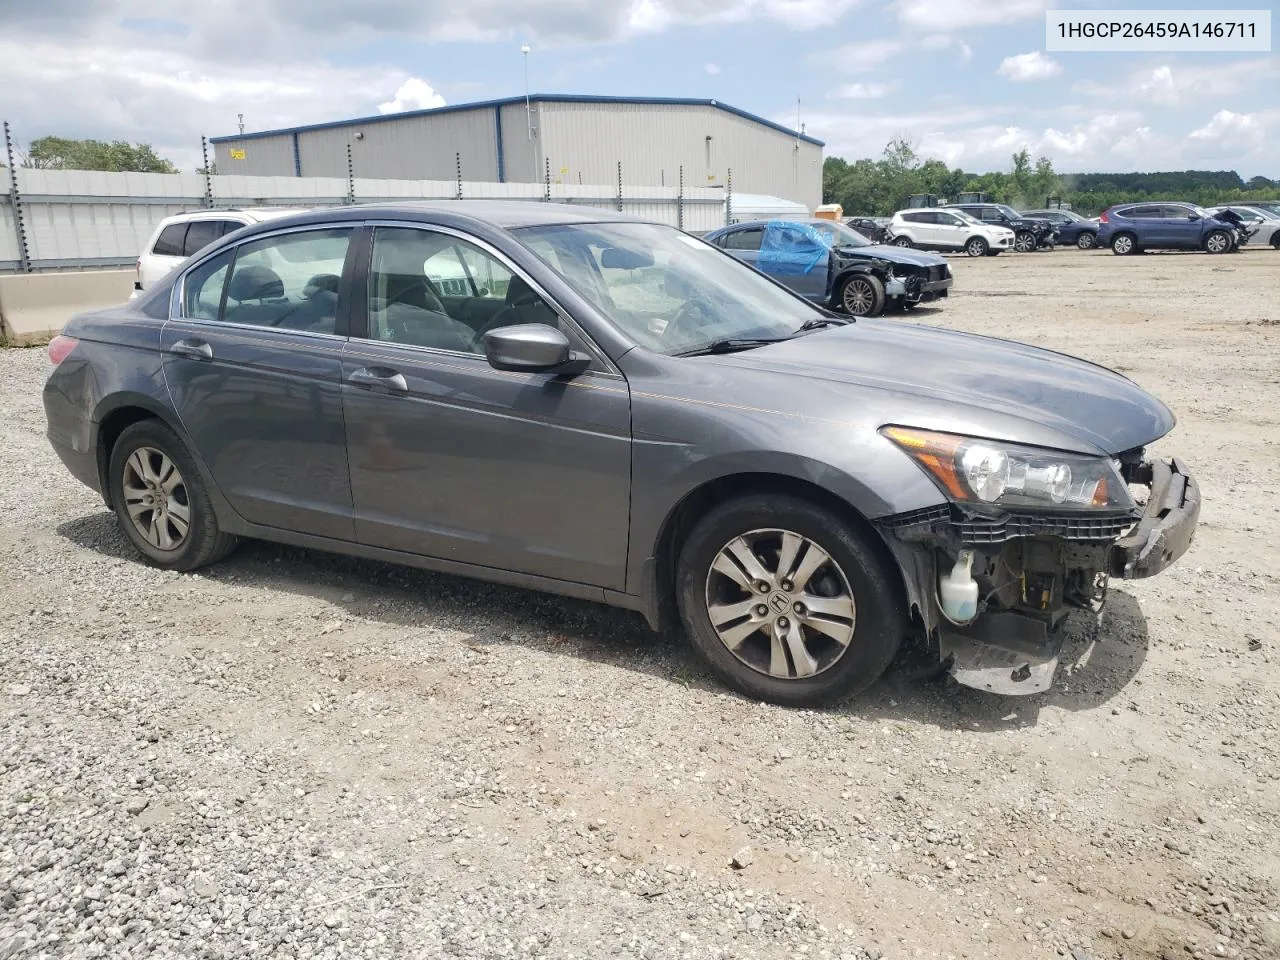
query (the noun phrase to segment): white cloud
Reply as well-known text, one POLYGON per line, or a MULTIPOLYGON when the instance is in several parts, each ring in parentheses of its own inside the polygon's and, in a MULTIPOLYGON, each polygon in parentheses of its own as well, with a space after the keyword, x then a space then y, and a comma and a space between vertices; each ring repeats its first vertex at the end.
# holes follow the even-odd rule
POLYGON ((859 100, 872 100, 884 98, 894 91, 901 85, 899 81, 894 81, 887 83, 853 83, 840 86, 831 91, 828 96, 833 98, 859 100))
POLYGON ((895 0, 893 5, 896 15, 903 25, 915 30, 926 30, 943 33, 971 27, 999 25, 1041 16, 1050 5, 1049 0, 895 0))
POLYGON ((850 43, 835 49, 812 54, 809 59, 813 66, 831 68, 847 73, 868 72, 877 70, 890 60, 899 55, 906 49, 906 45, 899 40, 877 39, 873 40, 850 43))
POLYGON ((1006 57, 996 72, 1014 82, 1033 82, 1051 79, 1062 74, 1062 65, 1038 50, 1029 53, 1006 57))
POLYGON ((705 72, 710 75, 719 75, 721 72, 721 68, 718 64, 709 62, 704 65, 705 72))
POLYGON ((1273 87, 1280 82, 1280 61, 1275 58, 1256 58, 1206 66, 1193 64, 1166 64, 1138 69, 1117 82, 1103 83, 1091 80, 1079 82, 1072 87, 1077 92, 1099 97, 1120 97, 1158 106, 1175 106, 1193 99, 1210 97, 1221 98, 1273 87))
POLYGON ((1209 123, 1189 133, 1189 139, 1215 140, 1225 136, 1244 136, 1252 139, 1261 135, 1263 131, 1257 119, 1249 114, 1241 114, 1224 109, 1215 113, 1209 123))
POLYGON ((445 106, 445 99, 423 80, 416 77, 410 77, 397 89, 394 98, 390 101, 379 104, 378 111, 382 114, 396 113, 411 110, 438 108, 445 106))

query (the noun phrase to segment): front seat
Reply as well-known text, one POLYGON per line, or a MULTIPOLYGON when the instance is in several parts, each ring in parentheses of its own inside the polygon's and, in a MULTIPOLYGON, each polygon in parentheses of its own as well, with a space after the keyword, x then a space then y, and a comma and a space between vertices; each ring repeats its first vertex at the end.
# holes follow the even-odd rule
POLYGON ((506 307, 500 311, 479 330, 480 335, 495 328, 520 324, 539 323, 559 327, 559 316, 521 277, 513 275, 510 279, 505 299, 506 307))

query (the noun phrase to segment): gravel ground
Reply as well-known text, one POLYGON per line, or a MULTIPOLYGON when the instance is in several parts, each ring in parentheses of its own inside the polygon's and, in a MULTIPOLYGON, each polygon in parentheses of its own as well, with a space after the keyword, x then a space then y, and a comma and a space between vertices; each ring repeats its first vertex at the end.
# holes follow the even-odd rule
POLYGON ((678 642, 653 636, 633 614, 421 572, 250 542, 214 569, 185 576, 141 565, 101 503, 66 474, 43 440, 42 351, 0 353, 0 633, 0 957, 600 957, 675 958, 1056 957, 1280 957, 1280 702, 1275 622, 1280 611, 1280 254, 1114 256, 1069 251, 954 262, 958 289, 944 308, 918 310, 920 321, 1027 340, 1117 366, 1168 401, 1182 422, 1158 451, 1184 455, 1205 491, 1202 528, 1190 555, 1162 577, 1114 588, 1097 645, 1080 633, 1051 693, 1010 700, 915 677, 908 658, 859 701, 831 711, 794 711, 748 702, 717 687, 678 642))

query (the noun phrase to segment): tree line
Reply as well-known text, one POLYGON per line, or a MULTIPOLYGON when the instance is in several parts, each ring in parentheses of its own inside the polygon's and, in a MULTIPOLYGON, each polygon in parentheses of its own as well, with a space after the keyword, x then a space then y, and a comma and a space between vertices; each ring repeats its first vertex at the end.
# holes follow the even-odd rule
POLYGON ((179 173, 176 166, 169 160, 158 156, 150 144, 121 141, 108 142, 90 139, 72 139, 55 136, 44 136, 31 141, 20 165, 32 169, 105 171, 110 172, 179 173))
POLYGON ((911 195, 931 194, 954 202, 962 192, 984 192, 993 202, 1006 203, 1018 209, 1042 208, 1055 197, 1083 215, 1092 217, 1113 204, 1145 200, 1178 200, 1205 205, 1280 197, 1280 183, 1260 176, 1245 182, 1235 171, 1193 171, 1109 174, 1102 173, 1058 175, 1047 157, 1032 159, 1026 149, 1012 155, 1009 170, 976 174, 953 168, 936 159, 922 159, 907 138, 892 138, 877 161, 865 158, 850 162, 840 157, 827 157, 823 167, 823 202, 840 204, 848 215, 888 216, 905 205, 911 195))

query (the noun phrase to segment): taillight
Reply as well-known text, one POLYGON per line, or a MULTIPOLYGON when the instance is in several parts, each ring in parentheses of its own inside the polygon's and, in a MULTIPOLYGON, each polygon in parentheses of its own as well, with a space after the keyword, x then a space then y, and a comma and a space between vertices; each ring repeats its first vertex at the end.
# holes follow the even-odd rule
POLYGON ((77 340, 71 337, 60 335, 56 335, 48 345, 47 351, 50 362, 55 366, 60 364, 75 348, 78 344, 77 340))
POLYGON ((1103 224, 1109 223, 1109 220, 1107 211, 1103 211, 1099 217, 1099 222, 1103 224))

